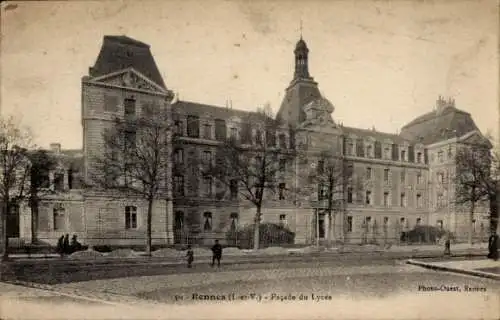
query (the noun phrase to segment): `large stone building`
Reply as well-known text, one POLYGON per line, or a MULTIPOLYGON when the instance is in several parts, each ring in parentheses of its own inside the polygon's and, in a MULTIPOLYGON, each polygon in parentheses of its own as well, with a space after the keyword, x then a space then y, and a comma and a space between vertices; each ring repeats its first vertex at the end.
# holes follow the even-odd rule
MULTIPOLYGON (((311 243, 326 236, 329 224, 335 227, 334 234, 350 242, 366 241, 368 237, 399 239, 401 232, 419 225, 429 225, 451 230, 460 238, 467 238, 467 209, 453 206, 454 192, 452 177, 455 167, 454 156, 458 146, 464 143, 484 143, 484 138, 469 114, 456 108, 454 100, 439 98, 436 105, 423 115, 405 125, 398 134, 349 127, 334 121, 332 102, 322 95, 308 68, 309 49, 301 37, 293 53, 295 68, 276 118, 280 126, 276 135, 281 146, 295 157, 284 162, 283 167, 296 174, 283 175, 279 194, 267 194, 264 204, 262 221, 286 224, 296 234, 296 243, 311 243), (334 223, 330 224, 320 209, 325 206, 318 198, 317 188, 311 187, 306 196, 287 191, 304 184, 296 173, 316 168, 322 151, 332 151, 353 167, 353 177, 363 183, 349 184, 342 192, 343 208, 334 214, 334 223)), ((204 178, 194 170, 190 170, 190 158, 214 164, 217 145, 228 137, 242 138, 244 130, 250 130, 250 144, 258 142, 258 128, 250 126, 244 121, 251 112, 175 99, 161 77, 148 45, 124 36, 105 36, 97 61, 82 80, 82 113, 83 151, 72 156, 80 166, 77 170, 61 170, 66 174, 62 188, 44 201, 39 216, 39 238, 54 243, 62 233, 76 233, 83 242, 90 244, 144 244, 147 205, 144 201, 93 188, 71 185, 73 171, 80 171, 83 181, 88 180, 93 156, 103 150, 102 131, 112 125, 114 117, 141 114, 149 104, 162 107, 169 111, 177 139, 171 146, 170 187, 164 199, 156 201, 153 210, 153 243, 169 244, 190 238, 200 243, 223 239, 228 228, 252 223, 256 208, 230 189, 220 188, 216 181, 204 178)), ((22 206, 17 236, 29 242, 31 224, 29 207, 22 206)), ((477 237, 487 227, 487 210, 481 206, 476 210, 474 226, 477 237)), ((65 155, 65 151, 55 150, 57 154, 65 155)))

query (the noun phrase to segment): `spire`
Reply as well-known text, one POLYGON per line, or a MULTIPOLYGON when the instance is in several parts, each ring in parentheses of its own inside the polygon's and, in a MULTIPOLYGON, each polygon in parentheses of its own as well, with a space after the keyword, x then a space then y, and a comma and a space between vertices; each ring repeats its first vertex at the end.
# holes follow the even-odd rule
POLYGON ((297 43, 294 51, 295 57, 295 68, 294 79, 300 79, 298 78, 306 79, 310 79, 308 68, 308 56, 309 50, 305 42, 302 37, 302 22, 301 20, 300 29, 300 39, 297 43))

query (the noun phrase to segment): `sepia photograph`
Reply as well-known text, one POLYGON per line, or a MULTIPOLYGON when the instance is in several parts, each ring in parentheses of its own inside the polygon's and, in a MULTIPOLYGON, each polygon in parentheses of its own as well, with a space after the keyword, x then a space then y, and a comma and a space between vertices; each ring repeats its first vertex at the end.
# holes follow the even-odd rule
POLYGON ((492 0, 268 0, 142 0, 4 1, 0 2, 0 319, 500 319, 499 203, 500 197, 499 1, 492 0))

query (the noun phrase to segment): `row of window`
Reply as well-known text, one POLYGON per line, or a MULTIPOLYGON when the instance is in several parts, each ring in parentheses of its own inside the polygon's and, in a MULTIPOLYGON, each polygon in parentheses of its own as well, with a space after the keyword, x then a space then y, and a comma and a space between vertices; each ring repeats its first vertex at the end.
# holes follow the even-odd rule
MULTIPOLYGON (((184 129, 184 121, 178 119, 174 121, 174 134, 181 136, 186 136, 192 138, 200 138, 208 140, 212 140, 225 141, 228 137, 232 139, 240 141, 245 144, 249 144, 262 145, 266 141, 269 146, 276 146, 276 134, 269 132, 270 131, 264 132, 258 129, 254 131, 250 123, 243 124, 242 128, 234 127, 229 128, 229 137, 225 119, 215 119, 215 130, 213 130, 212 124, 206 123, 202 125, 199 117, 194 115, 188 115, 186 121, 187 125, 186 132, 184 129)), ((287 135, 283 133, 278 133, 278 143, 281 148, 288 148, 287 135)))
MULTIPOLYGON (((173 185, 173 191, 175 196, 185 196, 185 181, 183 175, 178 174, 174 176, 173 185)), ((203 196, 209 198, 213 197, 213 178, 209 176, 202 177, 201 186, 201 192, 203 196)), ((229 180, 230 200, 236 200, 238 197, 239 189, 238 185, 237 180, 229 180)), ((285 196, 287 188, 285 183, 278 183, 278 200, 285 200, 285 196)))
MULTIPOLYGON (((123 101, 125 119, 129 119, 135 117, 137 113, 137 103, 136 99, 132 98, 125 98, 123 101)), ((106 94, 104 97, 104 111, 109 112, 118 112, 119 101, 119 97, 114 95, 106 94)), ((154 116, 159 108, 158 102, 150 101, 143 101, 141 105, 141 113, 146 116, 154 116)))
POLYGON ((382 148, 382 144, 380 141, 376 141, 372 144, 366 144, 363 138, 361 138, 354 140, 346 137, 344 140, 344 153, 347 155, 361 157, 399 161, 417 163, 427 163, 427 150, 419 151, 415 152, 415 147, 412 145, 408 146, 407 150, 400 150, 401 147, 397 144, 392 144, 389 148, 389 146, 382 148))
POLYGON ((30 174, 33 180, 35 176, 39 179, 38 183, 40 188, 45 189, 49 189, 52 185, 54 190, 61 192, 65 190, 65 179, 67 176, 68 189, 73 189, 81 187, 78 179, 75 179, 75 173, 73 169, 69 169, 65 171, 55 171, 52 180, 52 182, 50 177, 49 170, 45 170, 30 174))
MULTIPOLYGON (((373 226, 374 221, 372 221, 372 217, 368 216, 363 219, 361 227, 366 231, 370 226, 374 227, 373 226)), ((347 216, 346 222, 347 224, 346 228, 348 233, 349 232, 354 232, 353 216, 347 216)), ((406 218, 402 217, 398 219, 397 218, 396 223, 398 225, 407 227, 408 221, 406 218)), ((389 217, 384 217, 383 219, 383 223, 382 228, 386 228, 390 225, 389 217)), ((421 218, 416 218, 416 222, 415 226, 419 226, 421 224, 422 220, 421 218)), ((441 228, 442 226, 442 220, 441 222, 441 228)))
MULTIPOLYGON (((373 194, 371 190, 365 190, 365 199, 364 203, 367 205, 373 205, 374 203, 373 198, 373 194)), ((391 207, 392 203, 391 199, 390 192, 386 191, 383 195, 383 201, 382 205, 385 207, 391 207)), ((402 207, 407 207, 407 197, 405 192, 400 192, 399 205, 402 207)), ((418 193, 416 195, 416 208, 423 208, 423 198, 422 194, 418 193)), ((353 203, 353 190, 350 186, 347 191, 347 203, 353 203)))
MULTIPOLYGON (((183 211, 176 211, 174 215, 174 231, 179 231, 184 229, 186 221, 183 211)), ((203 212, 203 231, 208 232, 213 231, 212 212, 203 212)), ((230 222, 231 229, 236 229, 238 225, 239 218, 239 214, 235 212, 231 213, 229 218, 230 222)), ((286 214, 279 214, 279 223, 283 225, 287 225, 287 219, 286 214)))

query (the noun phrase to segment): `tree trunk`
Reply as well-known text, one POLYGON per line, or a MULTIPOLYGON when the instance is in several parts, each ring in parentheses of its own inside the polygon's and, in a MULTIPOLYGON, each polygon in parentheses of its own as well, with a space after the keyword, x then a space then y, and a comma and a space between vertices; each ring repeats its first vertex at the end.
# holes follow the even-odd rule
POLYGON ((37 244, 38 242, 38 226, 39 206, 38 201, 34 201, 31 205, 31 243, 33 244, 37 244))
POLYGON ((468 241, 469 245, 472 245, 473 243, 473 222, 475 206, 475 202, 472 202, 471 205, 468 222, 469 228, 468 241))
POLYGON ((153 204, 154 198, 149 198, 148 201, 147 221, 146 242, 146 255, 150 256, 152 251, 152 214, 153 204))
POLYGON ((3 204, 1 213, 2 231, 2 251, 3 249, 1 260, 4 261, 8 260, 8 245, 7 224, 7 217, 9 206, 10 199, 6 199, 3 204))
POLYGON ((258 250, 259 249, 260 239, 260 229, 261 211, 261 207, 259 206, 257 206, 257 210, 255 218, 254 228, 253 247, 254 250, 258 250))

